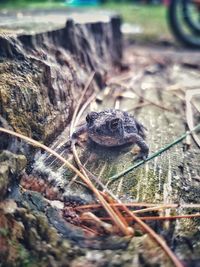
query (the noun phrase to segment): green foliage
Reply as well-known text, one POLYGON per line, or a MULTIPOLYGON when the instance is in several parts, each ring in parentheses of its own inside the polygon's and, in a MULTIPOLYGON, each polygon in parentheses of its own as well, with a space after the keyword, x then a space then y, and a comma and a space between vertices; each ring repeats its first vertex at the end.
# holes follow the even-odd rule
POLYGON ((121 15, 124 21, 125 22, 140 26, 142 31, 142 34, 138 34, 138 36, 133 35, 135 39, 135 37, 143 39, 147 41, 160 38, 165 37, 169 38, 171 36, 168 28, 166 16, 166 7, 162 5, 149 5, 129 3, 124 1, 120 4, 117 4, 113 2, 109 1, 110 2, 104 5, 103 4, 103 8, 108 9, 115 11, 121 15))
POLYGON ((0 0, 0 9, 3 8, 13 9, 18 8, 53 8, 57 7, 62 6, 64 5, 64 1, 60 0, 24 0, 0 0))
MULTIPOLYGON (((102 4, 94 8, 97 9, 110 10, 116 12, 122 16, 124 22, 139 26, 141 29, 142 33, 138 34, 134 34, 131 38, 148 42, 156 41, 162 39, 167 40, 171 38, 170 32, 168 28, 166 16, 166 7, 162 5, 151 5, 143 4, 138 0, 100 0, 102 4)), ((68 9, 65 0, 4 0, 0 0, 0 7, 12 9, 20 8, 49 9, 54 9, 59 10, 59 8, 64 9, 68 9)), ((90 7, 85 7, 82 9, 90 11, 90 7)))

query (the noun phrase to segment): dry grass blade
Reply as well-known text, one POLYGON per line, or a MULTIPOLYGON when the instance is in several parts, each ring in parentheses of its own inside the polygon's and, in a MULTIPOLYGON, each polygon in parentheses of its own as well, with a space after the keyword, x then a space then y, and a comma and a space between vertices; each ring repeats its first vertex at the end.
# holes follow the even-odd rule
POLYGON ((95 237, 99 235, 98 232, 93 229, 90 228, 84 225, 81 226, 85 233, 90 236, 95 236, 95 237))
POLYGON ((157 103, 146 98, 140 94, 135 90, 134 89, 132 85, 130 86, 132 87, 128 87, 125 83, 115 83, 118 84, 118 85, 123 87, 126 88, 128 89, 126 90, 130 89, 141 99, 148 103, 153 105, 159 108, 170 112, 174 112, 172 109, 168 108, 163 105, 157 103))
MULTIPOLYGON (((112 77, 107 79, 107 83, 109 84, 114 83, 118 83, 120 82, 129 80, 133 78, 133 74, 132 70, 131 70, 127 72, 122 74, 118 74, 118 75, 113 77, 113 74, 112 77)), ((134 77, 140 77, 138 74, 134 77)))
POLYGON ((103 221, 98 217, 94 214, 90 212, 86 212, 81 215, 81 220, 84 221, 92 221, 97 228, 101 228, 105 230, 108 233, 113 234, 113 230, 114 230, 112 225, 104 222, 105 221, 103 221))
POLYGON ((56 152, 50 148, 46 146, 31 138, 27 137, 23 135, 7 129, 0 127, 0 132, 3 132, 19 138, 33 145, 33 146, 41 148, 48 152, 56 157, 62 162, 71 170, 75 172, 87 185, 92 191, 105 209, 110 216, 111 216, 112 220, 116 225, 122 232, 123 234, 127 235, 131 234, 130 233, 129 229, 126 228, 113 211, 109 204, 106 202, 100 193, 94 186, 88 177, 83 175, 80 171, 56 152))
POLYGON ((184 267, 177 257, 175 255, 168 246, 162 238, 151 228, 138 217, 135 215, 124 205, 123 207, 127 214, 131 216, 135 222, 139 224, 143 231, 147 233, 150 237, 154 239, 157 243, 165 252, 169 257, 176 267, 184 267))
POLYGON ((187 215, 183 215, 167 216, 150 216, 140 217, 141 220, 168 220, 181 219, 190 218, 188 219, 196 218, 200 218, 200 214, 185 214, 187 215))
POLYGON ((152 207, 146 208, 134 211, 131 211, 135 214, 142 213, 152 211, 156 211, 170 208, 166 205, 160 205, 162 206, 152 207))
MULTIPOLYGON (((123 234, 128 235, 130 235, 130 229, 124 225, 124 224, 119 217, 113 210, 109 204, 104 198, 98 190, 93 186, 93 191, 101 203, 102 205, 110 216, 114 224, 121 230, 123 234)), ((82 172, 87 179, 87 180, 91 181, 90 180, 88 176, 81 163, 79 158, 74 144, 73 143, 72 148, 73 154, 76 162, 82 172)))
MULTIPOLYGON (((87 100, 80 109, 80 106, 82 102, 84 96, 93 78, 95 73, 93 72, 90 77, 87 84, 86 85, 84 89, 78 104, 77 104, 75 112, 74 111, 73 117, 70 128, 70 137, 72 134, 74 129, 78 123, 81 117, 85 110, 91 102, 95 99, 96 95, 96 93, 93 93, 87 100)), ((76 175, 69 184, 71 187, 72 183, 76 182, 77 176, 78 175, 76 175)), ((97 179, 93 179, 103 188, 104 187, 96 177, 95 178, 97 179)), ((79 160, 79 168, 81 165, 81 168, 85 170, 85 168, 79 160)), ((74 145, 74 149, 75 151, 75 147, 74 145)))
MULTIPOLYGON (((92 73, 84 89, 80 99, 77 105, 74 113, 73 116, 70 129, 70 136, 72 135, 74 127, 75 127, 79 120, 82 114, 86 108, 96 96, 96 94, 93 94, 80 109, 80 106, 83 100, 85 94, 94 76, 94 73, 92 73)), ((95 192, 100 195, 101 201, 98 196, 98 198, 101 202, 103 201, 102 205, 103 205, 106 210, 111 217, 113 221, 118 227, 125 235, 130 235, 132 232, 130 230, 119 215, 120 214, 116 214, 113 210, 101 195, 98 190, 94 187, 97 191, 95 192)), ((75 145, 76 144, 72 143, 72 149, 75 160, 81 171, 88 180, 90 180, 85 169, 82 165, 78 156, 75 145)), ((95 177, 95 181, 99 183, 100 185, 104 187, 101 183, 98 178, 95 177)))
MULTIPOLYGON (((124 224, 125 225, 127 226, 125 227, 129 227, 129 226, 125 218, 122 214, 117 206, 112 205, 111 208, 112 206, 112 208, 116 213, 124 224)), ((104 193, 103 193, 105 198, 109 203, 110 204, 114 204, 115 202, 113 199, 104 193)), ((132 230, 133 232, 133 229, 132 230)))
POLYGON ((80 106, 84 98, 85 94, 89 87, 94 77, 95 73, 96 72, 92 72, 92 73, 89 78, 84 88, 83 93, 82 93, 77 105, 76 106, 75 111, 74 111, 71 123, 70 132, 70 137, 72 136, 74 129, 75 122, 77 115, 78 112, 80 108, 80 106))
MULTIPOLYGON (((75 175, 68 184, 67 187, 68 188, 70 188, 75 181, 76 183, 76 181, 78 177, 79 176, 75 175)), ((88 163, 88 161, 87 159, 83 166, 84 168, 84 165, 88 163)))
MULTIPOLYGON (((96 97, 96 93, 93 93, 82 106, 80 110, 79 109, 81 102, 78 103, 78 108, 77 108, 79 111, 76 117, 74 114, 74 126, 71 122, 71 127, 72 129, 75 128, 79 121, 82 115, 86 109, 96 97)), ((84 167, 78 158, 77 159, 79 162, 76 163, 82 168, 80 169, 84 169, 84 170, 89 176, 91 178, 114 199, 118 201, 118 200, 115 195, 110 192, 105 185, 101 182, 99 178, 94 175, 88 170, 84 167)), ((81 99, 83 99, 85 93, 88 87, 89 81, 88 83, 85 87, 85 89, 82 94, 81 99)), ((70 185, 72 185, 72 183, 76 181, 77 176, 72 179, 74 180, 70 182, 70 185)), ((74 150, 76 150, 76 148, 74 145, 74 150)), ((78 155, 76 151, 76 156, 78 157, 78 155)), ((89 80, 90 82, 90 79, 89 80)))
POLYGON ((131 108, 125 111, 130 112, 137 109, 150 105, 150 103, 149 103, 143 102, 145 103, 140 103, 131 108))
MULTIPOLYGON (((127 207, 151 207, 155 209, 158 207, 164 206, 166 208, 193 208, 191 209, 198 208, 198 209, 200 208, 200 204, 180 204, 182 205, 171 203, 173 204, 166 204, 162 203, 158 204, 153 203, 139 202, 137 203, 122 203, 127 207)), ((84 205, 74 208, 78 210, 89 209, 98 209, 103 207, 99 204, 92 204, 90 205, 84 205)), ((120 207, 123 205, 120 203, 116 203, 112 204, 109 204, 120 207)))
MULTIPOLYGON (((191 101, 194 95, 199 94, 200 96, 200 90, 189 90, 187 91, 186 92, 185 98, 186 104, 186 118, 189 130, 191 131, 192 128, 194 128, 194 122, 193 117, 192 106, 191 101)), ((200 149, 200 140, 198 136, 193 132, 192 134, 191 134, 194 140, 200 149)))
POLYGON ((146 98, 137 92, 135 89, 131 88, 138 97, 139 97, 146 102, 147 102, 159 108, 170 112, 174 112, 172 109, 168 108, 163 105, 157 103, 146 98))
MULTIPOLYGON (((139 224, 143 231, 149 234, 158 244, 165 252, 170 258, 176 267, 183 267, 182 263, 181 263, 168 246, 162 238, 153 231, 154 230, 142 221, 145 220, 157 220, 174 219, 187 218, 200 217, 200 214, 190 215, 185 215, 162 217, 142 217, 140 218, 134 215, 127 207, 122 204, 120 205, 124 207, 123 208, 129 216, 127 219, 127 217, 125 218, 129 221, 134 221, 139 224)), ((101 218, 102 220, 107 219, 109 220, 109 218, 101 218)))
MULTIPOLYGON (((84 169, 89 176, 90 179, 94 179, 92 180, 95 181, 98 185, 99 186, 103 189, 103 191, 107 193, 115 200, 119 202, 119 200, 105 185, 99 180, 101 179, 97 177, 93 174, 87 169, 82 165, 82 162, 81 164, 82 168, 84 169)), ((100 178, 100 175, 99 176, 100 178)))
MULTIPOLYGON (((181 215, 165 216, 143 216, 139 218, 142 220, 168 220, 185 219, 200 218, 200 214, 184 214, 186 215, 181 215)), ((128 222, 131 222, 135 220, 133 218, 129 216, 130 217, 125 217, 128 222)), ((110 221, 110 218, 108 217, 100 217, 100 219, 106 221, 110 221)))
POLYGON ((96 97, 96 93, 93 93, 87 100, 83 105, 78 113, 76 118, 75 119, 74 123, 73 128, 75 128, 79 121, 82 115, 86 109, 96 97))

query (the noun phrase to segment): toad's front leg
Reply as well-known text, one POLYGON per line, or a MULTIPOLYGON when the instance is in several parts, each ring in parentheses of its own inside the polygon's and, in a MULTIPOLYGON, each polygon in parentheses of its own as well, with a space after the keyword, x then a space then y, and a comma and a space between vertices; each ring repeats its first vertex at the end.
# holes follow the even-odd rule
POLYGON ((79 144, 77 145, 82 146, 79 140, 79 137, 80 135, 85 133, 86 131, 87 133, 87 129, 86 125, 84 125, 80 127, 75 131, 74 131, 68 140, 65 144, 65 148, 69 148, 72 147, 73 144, 79 144))
POLYGON ((144 140, 141 136, 135 133, 131 133, 133 134, 129 134, 124 138, 127 143, 130 143, 137 144, 140 148, 141 149, 139 153, 134 159, 134 160, 141 159, 145 160, 148 156, 149 152, 149 148, 145 141, 144 140))
POLYGON ((79 143, 78 140, 79 136, 87 132, 87 128, 86 124, 82 126, 75 131, 73 133, 71 137, 70 138, 71 143, 79 143))

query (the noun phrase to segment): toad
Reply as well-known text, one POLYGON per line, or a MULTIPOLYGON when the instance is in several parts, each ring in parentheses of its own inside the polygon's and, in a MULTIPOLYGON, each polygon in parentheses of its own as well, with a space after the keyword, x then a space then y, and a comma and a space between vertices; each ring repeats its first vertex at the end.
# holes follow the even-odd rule
POLYGON ((138 122, 136 118, 132 116, 127 112, 115 109, 108 109, 98 112, 90 112, 86 117, 86 123, 81 127, 74 132, 72 136, 72 140, 78 139, 78 136, 86 132, 91 140, 96 143, 102 146, 111 147, 121 146, 127 144, 136 144, 140 147, 140 151, 135 159, 146 159, 148 155, 149 151, 148 146, 144 140, 145 138, 145 134, 144 130, 147 129, 139 122, 138 122))

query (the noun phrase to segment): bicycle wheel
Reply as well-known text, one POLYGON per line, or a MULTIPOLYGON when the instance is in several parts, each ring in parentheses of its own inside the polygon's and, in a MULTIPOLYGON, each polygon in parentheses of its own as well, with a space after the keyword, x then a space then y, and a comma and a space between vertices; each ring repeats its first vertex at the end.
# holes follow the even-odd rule
POLYGON ((183 0, 183 16, 185 21, 194 33, 199 34, 200 32, 200 4, 195 3, 195 1, 193 0, 183 0))
POLYGON ((196 7, 193 1, 191 0, 172 0, 169 6, 168 11, 168 21, 172 32, 178 41, 182 42, 184 45, 196 48, 200 48, 200 33, 199 29, 200 19, 200 11, 197 7, 193 12, 191 8, 196 7))

